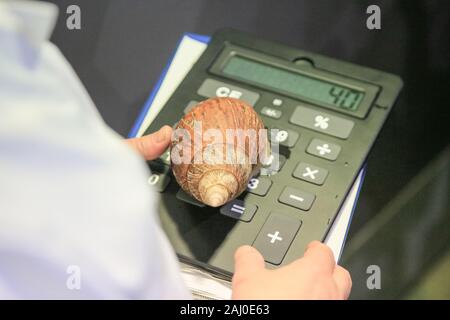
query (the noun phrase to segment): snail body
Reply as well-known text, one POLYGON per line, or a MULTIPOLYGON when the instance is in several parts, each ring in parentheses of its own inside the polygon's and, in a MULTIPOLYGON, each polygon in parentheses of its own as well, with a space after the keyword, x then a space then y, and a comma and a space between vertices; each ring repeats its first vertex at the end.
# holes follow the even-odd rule
POLYGON ((198 200, 210 206, 218 207, 237 197, 246 189, 248 181, 259 168, 261 164, 261 154, 267 152, 267 133, 264 129, 264 124, 252 107, 240 100, 231 98, 213 98, 201 102, 189 111, 179 122, 175 128, 171 146, 171 157, 172 171, 181 188, 198 200))

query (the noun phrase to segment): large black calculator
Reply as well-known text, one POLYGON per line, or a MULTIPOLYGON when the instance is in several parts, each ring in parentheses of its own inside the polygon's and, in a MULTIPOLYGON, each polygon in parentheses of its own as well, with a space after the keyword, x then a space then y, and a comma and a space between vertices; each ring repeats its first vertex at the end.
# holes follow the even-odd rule
POLYGON ((150 163, 153 174, 150 182, 156 186, 161 195, 159 209, 162 225, 178 255, 183 261, 227 277, 233 274, 233 254, 239 246, 246 244, 255 246, 263 255, 268 267, 275 267, 286 264, 302 256, 306 246, 310 241, 324 239, 355 180, 402 87, 401 79, 394 75, 268 41, 234 30, 224 30, 216 33, 207 48, 151 124, 146 133, 155 131, 164 124, 173 125, 196 103, 210 97, 232 97, 246 101, 260 114, 266 127, 279 130, 274 137, 280 145, 277 170, 267 173, 262 172, 249 181, 247 191, 236 199, 219 208, 207 207, 184 193, 171 174, 168 151, 159 159, 150 163))

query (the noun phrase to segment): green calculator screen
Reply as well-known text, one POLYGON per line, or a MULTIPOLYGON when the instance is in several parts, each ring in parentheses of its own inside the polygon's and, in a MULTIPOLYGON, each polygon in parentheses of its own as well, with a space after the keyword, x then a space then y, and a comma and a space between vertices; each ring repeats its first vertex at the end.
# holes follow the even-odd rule
POLYGON ((314 101, 353 111, 357 110, 364 96, 363 92, 348 88, 315 78, 263 63, 239 56, 233 55, 227 62, 223 68, 223 73, 233 77, 277 90, 283 91, 287 93, 314 101))

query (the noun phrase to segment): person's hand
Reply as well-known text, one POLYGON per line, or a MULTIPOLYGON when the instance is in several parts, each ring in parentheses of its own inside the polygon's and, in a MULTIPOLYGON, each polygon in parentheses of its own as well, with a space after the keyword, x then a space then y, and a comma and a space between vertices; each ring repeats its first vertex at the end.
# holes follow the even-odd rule
POLYGON ((347 299, 350 293, 352 282, 349 272, 336 264, 331 248, 315 240, 308 245, 303 257, 287 265, 274 270, 266 269, 262 255, 254 248, 250 246, 242 246, 235 252, 235 271, 232 282, 232 299, 347 299))
POLYGON ((145 158, 145 160, 152 160, 158 158, 167 148, 171 142, 172 128, 166 125, 162 127, 159 131, 153 133, 142 137, 136 138, 127 139, 125 140, 128 144, 145 158))

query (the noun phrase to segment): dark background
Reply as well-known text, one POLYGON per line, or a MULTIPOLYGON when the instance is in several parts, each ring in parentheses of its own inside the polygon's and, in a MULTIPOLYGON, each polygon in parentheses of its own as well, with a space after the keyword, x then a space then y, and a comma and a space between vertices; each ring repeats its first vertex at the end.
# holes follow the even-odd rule
POLYGON ((143 104, 183 33, 192 32, 209 35, 219 28, 232 27, 296 47, 400 75, 404 82, 404 89, 369 158, 366 178, 349 234, 350 241, 362 227, 379 214, 424 167, 449 144, 450 101, 449 97, 450 83, 450 1, 336 1, 312 0, 308 1, 240 0, 217 1, 211 0, 115 0, 111 1, 95 0, 53 0, 60 7, 60 16, 52 39, 71 63, 92 97, 106 122, 123 136, 127 135, 143 104), (366 25, 366 7, 375 3, 381 7, 381 30, 367 30, 366 25), (72 3, 81 7, 81 30, 67 30, 66 25, 66 9, 72 3))

